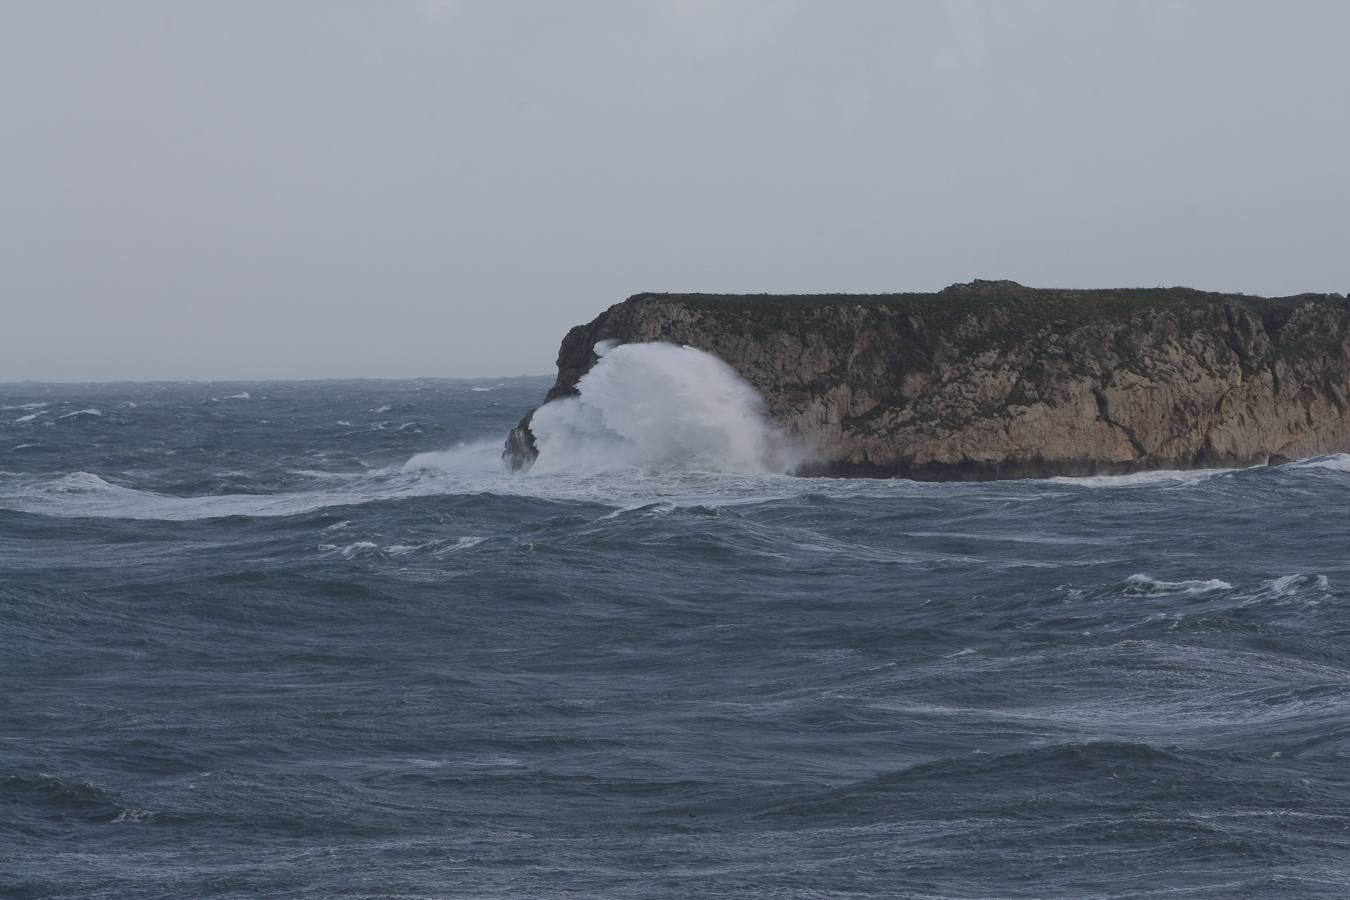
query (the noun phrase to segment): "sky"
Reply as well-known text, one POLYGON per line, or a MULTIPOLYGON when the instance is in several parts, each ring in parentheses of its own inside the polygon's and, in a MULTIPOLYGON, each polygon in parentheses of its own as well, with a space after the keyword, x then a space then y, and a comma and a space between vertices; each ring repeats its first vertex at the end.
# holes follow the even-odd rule
POLYGON ((1061 287, 1185 286, 1272 295, 1350 290, 1350 2, 1218 2, 657 0, 506 2, 463 0, 0 1, 0 381, 477 376, 550 373, 564 332, 635 292, 877 292, 930 290, 979 277, 1061 287))

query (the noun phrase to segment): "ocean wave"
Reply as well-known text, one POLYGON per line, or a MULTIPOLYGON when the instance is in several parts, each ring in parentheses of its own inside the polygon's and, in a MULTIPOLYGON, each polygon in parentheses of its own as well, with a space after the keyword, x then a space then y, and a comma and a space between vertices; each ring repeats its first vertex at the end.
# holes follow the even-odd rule
POLYGON ((1125 579, 1118 587, 1119 592, 1128 596, 1156 596, 1172 594, 1195 595, 1232 590, 1233 584, 1216 578, 1169 581, 1157 579, 1145 574, 1134 574, 1125 579))
POLYGON ((77 472, 48 479, 22 477, 0 485, 0 508, 59 517, 150 519, 180 521, 238 516, 272 517, 307 513, 330 506, 371 501, 377 497, 357 492, 318 492, 270 494, 228 494, 179 497, 118 485, 90 472, 77 472))
POLYGON ((1058 476, 1044 480, 1050 483, 1093 488, 1126 488, 1159 486, 1166 487, 1184 487, 1203 483, 1217 477, 1228 475, 1241 470, 1228 468, 1211 468, 1213 469, 1157 470, 1115 475, 1077 476, 1058 476))
POLYGON ((1350 453, 1337 453, 1303 460, 1299 460, 1285 464, 1280 468, 1295 469, 1320 469, 1346 473, 1350 473, 1350 453))
MULTIPOLYGON (((1324 574, 1306 575, 1296 573, 1263 580, 1251 585, 1237 585, 1217 578, 1168 581, 1141 574, 1132 575, 1108 589, 1104 595, 1147 598, 1176 596, 1203 597, 1223 600, 1219 605, 1209 604, 1196 614, 1207 620, 1223 609, 1234 610, 1266 604, 1296 603, 1302 605, 1314 605, 1332 596, 1330 580, 1324 574)), ((1185 619, 1190 613, 1176 611, 1163 617, 1178 620, 1185 619)), ((1084 597, 1086 592, 1079 590, 1077 594, 1084 597)))
POLYGON ((1092 789, 1098 796, 1129 793, 1131 786, 1164 780, 1178 784, 1197 777, 1212 782, 1210 754, 1166 748, 1142 742, 1097 740, 1051 743, 1044 746, 1001 753, 975 752, 919 762, 897 771, 884 773, 763 811, 776 816, 819 816, 896 815, 899 797, 941 796, 951 803, 982 804, 976 797, 987 795, 1000 796, 1011 811, 1023 803, 1023 798, 1042 795, 1051 789, 1092 789))
MULTIPOLYGON (((829 505, 874 500, 895 503, 876 514, 890 527, 911 517, 911 510, 945 499, 971 504, 1057 502, 1072 496, 1063 487, 1154 492, 1184 485, 1202 486, 1221 471, 1166 472, 1102 478, 968 483, 919 482, 905 479, 806 478, 771 472, 710 471, 691 467, 683 457, 648 464, 553 471, 543 464, 521 473, 508 473, 501 460, 501 439, 493 438, 415 454, 400 463, 364 468, 289 468, 285 471, 309 480, 308 489, 267 492, 258 487, 295 485, 295 481, 274 478, 235 486, 238 493, 187 495, 160 480, 153 485, 135 484, 123 476, 104 476, 87 471, 53 475, 27 475, 0 479, 0 507, 45 515, 180 520, 246 516, 270 517, 303 514, 327 507, 437 496, 489 494, 534 498, 545 501, 599 503, 616 512, 656 504, 709 509, 803 500, 829 505)), ((982 533, 901 528, 917 540, 990 540, 1011 544, 1044 545, 1092 543, 1092 535, 982 533)), ((1265 472, 1312 478, 1316 471, 1350 462, 1350 454, 1277 469, 1248 470, 1253 484, 1275 486, 1282 478, 1265 476, 1265 472)), ((1144 583, 1153 576, 1144 575, 1127 587, 1132 594, 1219 589, 1206 581, 1144 583)), ((30 443, 8 448, 12 452, 36 446, 30 443)))
POLYGON ((445 540, 432 540, 414 544, 392 544, 384 546, 369 540, 354 541, 346 545, 320 544, 317 549, 326 556, 350 559, 365 556, 376 556, 393 559, 422 556, 442 559, 449 555, 466 551, 483 543, 487 539, 471 535, 445 540))
POLYGON ((356 541, 345 546, 327 545, 320 545, 319 549, 331 555, 336 555, 346 559, 352 559, 360 555, 371 553, 378 553, 380 549, 376 543, 371 541, 356 541))
POLYGON ((1327 576, 1319 574, 1309 575, 1296 573, 1264 581, 1251 593, 1250 601, 1255 602, 1291 603, 1304 606, 1315 606, 1324 601, 1332 598, 1331 585, 1327 576))
POLYGON ((111 824, 129 822, 144 822, 153 816, 152 812, 125 805, 112 793, 90 782, 71 780, 45 773, 39 773, 32 775, 0 774, 0 801, 11 808, 7 816, 13 815, 13 807, 26 808, 29 814, 38 819, 51 819, 60 822, 72 819, 93 823, 111 824))

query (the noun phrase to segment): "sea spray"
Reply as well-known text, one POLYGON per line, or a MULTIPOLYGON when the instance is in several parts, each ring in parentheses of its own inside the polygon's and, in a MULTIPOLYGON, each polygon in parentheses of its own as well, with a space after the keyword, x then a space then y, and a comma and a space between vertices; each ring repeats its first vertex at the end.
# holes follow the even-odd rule
POLYGON ((387 471, 406 474, 429 473, 450 473, 481 476, 502 475, 505 470, 501 458, 499 441, 492 439, 461 443, 443 450, 428 451, 416 454, 400 466, 393 467, 387 471))
POLYGON ((786 472, 801 460, 798 447, 768 421, 761 396, 730 365, 703 350, 661 342, 621 344, 601 342, 595 348, 599 361, 577 382, 578 396, 552 401, 536 411, 530 424, 540 453, 532 469, 537 472, 596 471, 633 467, 752 473, 786 472))

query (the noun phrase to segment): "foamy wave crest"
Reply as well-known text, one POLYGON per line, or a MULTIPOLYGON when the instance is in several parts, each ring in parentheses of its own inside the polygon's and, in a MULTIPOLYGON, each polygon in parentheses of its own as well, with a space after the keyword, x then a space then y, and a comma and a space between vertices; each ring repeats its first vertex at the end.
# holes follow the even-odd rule
POLYGON ((767 420, 762 398, 731 366, 713 355, 691 347, 662 343, 636 343, 614 346, 604 341, 595 348, 600 361, 578 381, 579 396, 556 400, 536 410, 531 425, 540 454, 531 471, 547 473, 598 471, 628 468, 651 468, 740 473, 783 473, 801 461, 796 447, 767 420))
POLYGON ((505 473, 505 465, 501 458, 501 444, 499 440, 490 440, 462 443, 445 450, 424 452, 415 455, 394 471, 412 475, 422 473, 486 476, 499 475, 505 473))
POLYGON ((1308 575, 1296 573, 1264 581, 1253 591, 1253 602, 1263 602, 1270 601, 1280 604, 1292 604, 1304 606, 1316 606, 1321 602, 1332 598, 1331 587, 1328 577, 1320 574, 1308 575))
POLYGON ((353 492, 212 495, 185 497, 166 495, 110 483, 94 473, 76 472, 51 479, 36 479, 22 476, 9 483, 0 484, 0 508, 65 517, 101 517, 179 521, 236 516, 281 516, 302 513, 344 502, 362 502, 365 498, 353 492))
POLYGON ((415 468, 406 473, 393 469, 343 475, 324 489, 266 494, 223 494, 176 496, 110 483, 94 473, 78 472, 50 479, 22 475, 0 479, 0 508, 60 517, 86 517, 188 521, 236 516, 265 517, 300 515, 335 506, 355 505, 427 495, 487 489, 491 480, 465 477, 431 478, 419 477, 423 470, 415 468))
POLYGON ((1115 475, 1079 476, 1057 476, 1045 480, 1049 482, 1079 487, 1104 488, 1131 488, 1161 486, 1189 487, 1219 476, 1229 475, 1238 470, 1232 469, 1194 469, 1190 470, 1155 470, 1115 475))
POLYGON ((1220 579, 1186 580, 1173 582, 1155 579, 1145 574, 1135 574, 1128 577, 1121 587, 1122 593, 1131 596, 1157 596, 1171 594, 1193 595, 1221 591, 1231 590, 1233 585, 1220 579))
POLYGON ((1324 591, 1329 590, 1329 579, 1324 575, 1306 575, 1297 573, 1263 582, 1262 586, 1279 596, 1288 596, 1306 588, 1324 591))
POLYGON ((1350 473, 1350 454, 1344 453, 1338 453, 1294 462, 1287 464, 1289 468, 1300 469, 1327 469, 1340 472, 1350 473))

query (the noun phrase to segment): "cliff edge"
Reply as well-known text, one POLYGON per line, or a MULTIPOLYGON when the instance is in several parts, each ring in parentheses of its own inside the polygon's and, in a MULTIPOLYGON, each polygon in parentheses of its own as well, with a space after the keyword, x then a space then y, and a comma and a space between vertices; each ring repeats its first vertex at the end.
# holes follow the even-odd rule
MULTIPOLYGON (((566 334, 558 355, 558 378, 544 402, 575 394, 577 382, 596 362, 595 344, 661 341, 692 346, 724 359, 762 394, 771 419, 812 450, 803 474, 959 479, 1125 473, 1151 469, 1232 466, 1350 451, 1350 300, 1335 294, 1268 298, 1203 292, 1184 288, 1107 290, 1032 289, 1008 281, 976 281, 929 294, 855 295, 637 294, 566 334)), ((504 456, 517 469, 536 456, 530 414, 508 436, 504 456)))

